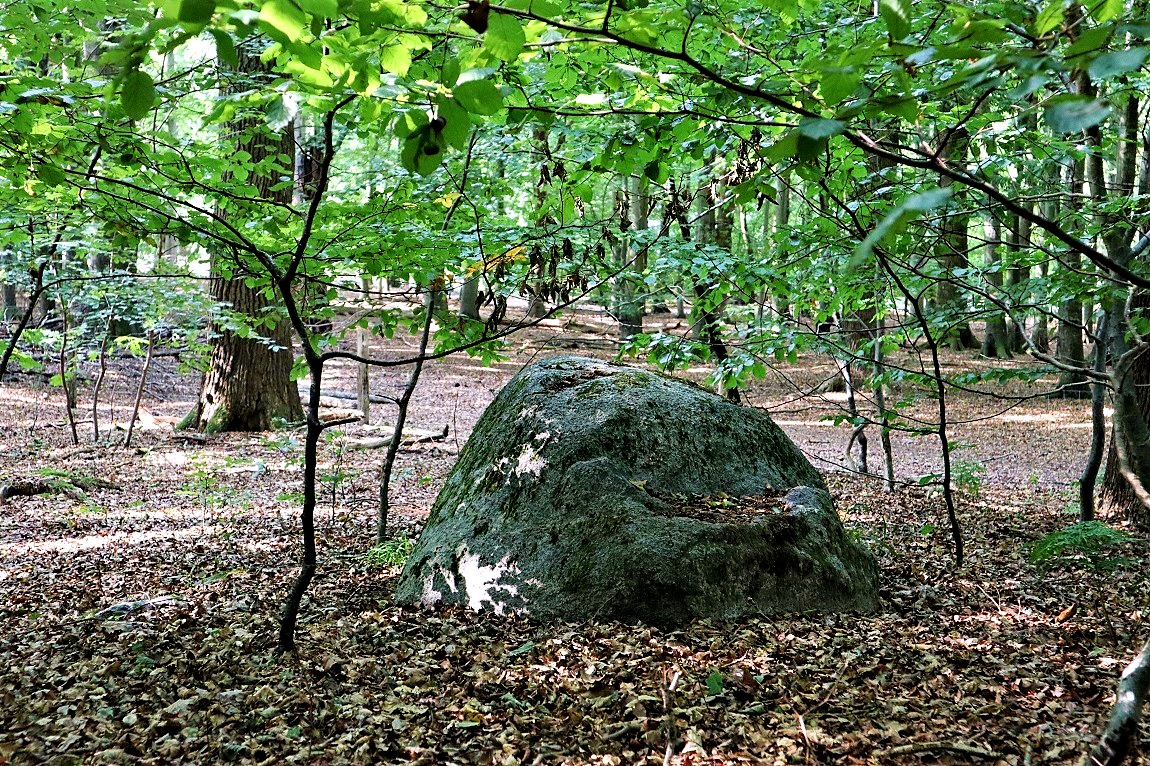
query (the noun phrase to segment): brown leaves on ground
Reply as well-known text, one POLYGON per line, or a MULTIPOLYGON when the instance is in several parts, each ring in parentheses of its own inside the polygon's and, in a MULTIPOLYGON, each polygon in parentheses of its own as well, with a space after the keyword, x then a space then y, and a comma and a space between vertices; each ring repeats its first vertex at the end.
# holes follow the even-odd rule
MULTIPOLYGON (((922 487, 884 495, 874 483, 831 474, 830 484, 848 527, 876 552, 882 569, 882 606, 870 615, 800 616, 661 628, 597 623, 552 625, 460 611, 425 612, 396 608, 389 598, 397 571, 362 555, 372 544, 378 456, 325 442, 320 526, 322 566, 303 608, 297 655, 278 658, 273 651, 278 613, 296 567, 298 473, 290 437, 235 435, 188 444, 150 433, 139 450, 68 448, 18 413, 2 429, 0 483, 67 477, 105 477, 75 493, 12 497, 0 511, 0 763, 148 763, 695 764, 1074 764, 1104 724, 1119 672, 1146 639, 1150 596, 1143 539, 1117 551, 1134 562, 1103 573, 1071 563, 1041 571, 1025 561, 1029 543, 1070 523, 1071 489, 1051 490, 1018 475, 1014 484, 990 482, 959 505, 968 543, 968 565, 954 572, 941 497, 922 487)), ((413 535, 455 454, 450 444, 417 444, 401 455, 392 521, 413 535)), ((693 499, 700 515, 751 512, 730 498, 693 499)), ((431 395, 451 402, 459 387, 431 395)), ((417 408, 417 423, 440 426, 417 408)))
POLYGON ((285 508, 241 501, 255 479, 250 473, 215 474, 219 504, 156 478, 152 497, 135 507, 123 490, 93 490, 90 499, 106 510, 84 510, 61 496, 14 501, 4 513, 4 666, 0 673, 0 761, 11 763, 204 763, 663 763, 669 745, 672 763, 1072 763, 1103 722, 1116 677, 1143 634, 1148 592, 1144 566, 1103 575, 1072 569, 1039 572, 1024 561, 1025 542, 1065 521, 1058 496, 1033 495, 968 502, 970 566, 953 573, 942 532, 922 533, 938 520, 938 500, 924 492, 884 496, 867 483, 833 479, 836 496, 851 525, 881 557, 883 605, 875 615, 797 616, 666 629, 612 624, 548 625, 459 611, 428 613, 396 608, 387 600, 395 570, 370 569, 359 556, 370 518, 327 519, 323 571, 304 610, 298 655, 278 658, 272 653, 276 616, 290 576, 295 524, 285 508))

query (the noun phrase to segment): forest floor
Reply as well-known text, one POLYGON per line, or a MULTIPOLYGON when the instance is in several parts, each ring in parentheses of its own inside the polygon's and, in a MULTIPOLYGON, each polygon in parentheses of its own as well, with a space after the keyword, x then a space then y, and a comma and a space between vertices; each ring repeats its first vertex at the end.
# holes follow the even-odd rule
MULTIPOLYGON (((285 432, 186 438, 171 427, 191 406, 197 381, 164 360, 151 372, 133 448, 121 448, 124 432, 106 427, 126 420, 140 367, 133 359, 115 362, 97 413, 105 429, 93 444, 90 386, 80 388, 80 446, 73 446, 59 390, 28 374, 0 385, 0 485, 46 482, 53 492, 7 498, 0 513, 0 764, 152 763, 687 764, 1068 764, 1077 762, 1106 722, 1118 675, 1146 638, 1150 596, 1145 539, 1122 544, 1092 561, 1079 557, 1036 568, 1026 558, 1033 542, 1074 522, 1075 482, 1090 437, 1087 403, 1036 396, 1050 381, 994 388, 998 401, 958 392, 949 399, 961 462, 959 506, 968 560, 956 570, 940 494, 916 479, 939 470, 937 438, 895 438, 897 492, 839 470, 850 427, 820 419, 840 409, 843 395, 811 393, 835 369, 828 359, 804 358, 752 384, 746 400, 766 409, 827 474, 841 515, 877 555, 882 570, 880 607, 874 614, 695 622, 672 629, 604 623, 550 624, 451 609, 429 612, 395 606, 389 598, 399 569, 374 540, 381 450, 357 449, 352 440, 379 433, 380 426, 344 425, 323 444, 320 573, 304 602, 296 655, 273 653, 278 614, 298 561, 299 433, 285 432)), ((414 536, 477 417, 505 381, 526 361, 550 352, 614 355, 613 329, 593 314, 553 321, 514 338, 508 360, 487 368, 461 357, 430 363, 413 403, 410 425, 448 438, 407 444, 399 454, 391 518, 395 537, 414 536)), ((373 377, 375 392, 397 394, 407 375, 401 368, 373 377)), ((1000 366, 970 354, 946 357, 949 369, 1000 366)), ((331 393, 355 392, 351 369, 336 369, 331 393)), ((390 340, 390 352, 414 351, 414 340, 390 340)), ((373 423, 388 422, 386 405, 374 406, 373 423)), ((925 399, 914 410, 928 420, 935 404, 925 399)), ((871 434, 872 470, 879 439, 871 434)))

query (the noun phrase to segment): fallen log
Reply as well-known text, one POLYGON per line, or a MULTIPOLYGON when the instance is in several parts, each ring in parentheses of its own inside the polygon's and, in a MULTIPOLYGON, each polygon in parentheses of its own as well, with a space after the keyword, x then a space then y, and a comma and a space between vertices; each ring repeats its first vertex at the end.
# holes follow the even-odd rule
MULTIPOLYGON (((404 428, 402 437, 401 444, 413 444, 425 442, 442 441, 446 439, 450 429, 445 425, 441 431, 434 431, 417 428, 404 428)), ((389 434, 384 436, 372 437, 346 438, 345 442, 348 446, 360 449, 376 449, 388 446, 392 443, 395 434, 389 434)), ((388 430, 385 425, 381 430, 388 430)))

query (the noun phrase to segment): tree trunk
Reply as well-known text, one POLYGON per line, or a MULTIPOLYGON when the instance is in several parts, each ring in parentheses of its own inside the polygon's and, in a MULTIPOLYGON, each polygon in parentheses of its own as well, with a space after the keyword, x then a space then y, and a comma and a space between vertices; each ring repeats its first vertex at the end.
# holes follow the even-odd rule
MULTIPOLYGON (((273 308, 260 286, 250 287, 245 283, 242 263, 231 264, 231 276, 225 278, 221 260, 227 254, 217 253, 212 261, 211 294, 216 301, 245 316, 264 338, 242 337, 217 323, 211 341, 210 365, 204 379, 197 406, 187 424, 198 430, 209 432, 271 430, 274 420, 301 421, 304 416, 296 382, 292 378, 291 327, 273 308), (264 323, 273 322, 269 329, 264 323)), ((236 151, 250 153, 252 165, 267 162, 278 156, 292 158, 295 154, 291 128, 274 135, 263 126, 263 116, 238 119, 233 125, 237 140, 236 151)), ((287 205, 292 203, 293 188, 272 189, 281 176, 292 174, 291 166, 274 170, 254 179, 261 198, 287 205)), ((257 78, 264 69, 257 55, 241 46, 235 74, 241 79, 257 78)))
POLYGON ((634 176, 627 180, 628 189, 624 192, 628 198, 629 230, 631 235, 623 237, 620 246, 623 270, 618 277, 617 313, 619 322, 619 334, 622 339, 627 339, 643 332, 645 313, 645 297, 642 276, 647 267, 647 243, 634 240, 634 232, 645 232, 649 225, 649 198, 644 178, 634 176))
POLYGON ((461 287, 460 294, 460 302, 459 315, 465 318, 475 320, 479 320, 479 306, 478 302, 479 292, 479 274, 478 272, 473 276, 466 278, 461 287))
MULTIPOLYGON (((943 267, 944 279, 938 282, 934 313, 942 318, 945 324, 937 339, 940 345, 947 345, 956 350, 977 349, 979 344, 966 318, 965 299, 948 277, 952 272, 969 267, 968 249, 969 245, 968 228, 969 216, 961 210, 962 201, 956 197, 950 204, 951 210, 944 215, 941 225, 941 232, 935 252, 943 267)), ((969 135, 963 127, 953 133, 947 152, 947 162, 956 166, 964 166, 968 157, 970 140, 969 135)), ((944 188, 952 187, 954 182, 949 177, 941 177, 939 185, 944 188)))
MULTIPOLYGON (((1029 299, 1031 292, 1029 288, 1029 267, 1017 266, 1018 258, 1025 258, 1033 245, 1032 238, 1032 224, 1014 213, 1009 216, 1009 226, 1010 232, 1007 244, 1011 257, 1011 264, 1007 276, 1007 287, 1016 302, 1019 295, 1025 295, 1029 299)), ((1007 322, 1007 348, 1012 353, 1024 353, 1026 349, 1023 326, 1027 319, 1025 314, 1016 322, 1007 322)))
MULTIPOLYGON (((713 280, 695 282, 693 288, 696 300, 693 309, 693 321, 697 336, 707 344, 711 354, 711 360, 719 369, 729 357, 729 352, 723 337, 722 303, 716 304, 709 293, 717 287, 713 280)), ((702 244, 712 244, 730 250, 732 226, 730 209, 718 211, 717 206, 722 195, 716 184, 706 186, 699 196, 704 211, 700 218, 696 241, 702 244)), ((740 403, 741 397, 738 388, 727 388, 720 383, 718 393, 733 402, 740 403)))
MULTIPOLYGON (((1112 297, 1104 302, 1105 315, 1116 320, 1107 324, 1107 348, 1114 361, 1113 377, 1115 381, 1113 431, 1101 496, 1101 506, 1118 517, 1131 519, 1140 529, 1150 530, 1150 422, 1150 346, 1143 345, 1127 351, 1128 315, 1122 301, 1112 297)), ((1127 198, 1135 188, 1138 167, 1137 150, 1141 133, 1139 101, 1132 95, 1127 99, 1123 113, 1123 127, 1112 183, 1108 185, 1101 153, 1102 139, 1098 125, 1087 130, 1088 142, 1094 149, 1087 161, 1086 172, 1092 197, 1099 202, 1127 198)), ((1108 256, 1118 264, 1129 268, 1135 260, 1131 239, 1136 232, 1129 217, 1122 212, 1104 212, 1099 215, 1099 228, 1108 256)), ((1145 315, 1150 306, 1150 297, 1140 291, 1129 306, 1131 313, 1145 315)), ((1088 95, 1097 95, 1088 81, 1082 90, 1088 95)))
MULTIPOLYGON (((1082 319, 1083 309, 1081 300, 1071 296, 1060 303, 1057 309, 1057 326, 1056 330, 1058 359, 1067 365, 1080 369, 1086 368, 1082 319)), ((1086 398, 1090 396, 1090 389, 1085 375, 1077 371, 1064 370, 1059 373, 1058 383, 1059 387, 1057 396, 1069 398, 1086 398)), ((1083 191, 1083 164, 1081 160, 1075 160, 1070 168, 1069 180, 1071 199, 1076 199, 1083 191)), ((1082 269, 1082 256, 1075 253, 1067 253, 1059 267, 1072 270, 1082 269)))
POLYGON ((5 320, 11 319, 17 317, 20 313, 17 301, 16 287, 9 283, 2 283, 0 286, 0 314, 0 319, 5 320))
MULTIPOLYGON (((991 209, 987 211, 984 223, 986 279, 995 294, 1000 293, 1004 281, 1002 271, 996 267, 1001 263, 1000 246, 1002 239, 1002 226, 995 214, 995 210, 991 209)), ((986 320, 986 333, 983 339, 981 353, 988 358, 1007 359, 1011 356, 1006 320, 996 309, 986 320)))
POLYGON ((1150 490, 1150 425, 1150 359, 1150 348, 1143 347, 1142 352, 1124 356, 1115 366, 1116 390, 1113 395, 1114 415, 1114 431, 1107 454, 1104 480, 1102 484, 1100 506, 1104 511, 1122 519, 1128 519, 1141 529, 1150 531, 1150 509, 1131 480, 1131 476, 1150 490))
POLYGON ((1107 727, 1100 740, 1082 763, 1092 766, 1120 766, 1136 745, 1140 718, 1150 686, 1150 642, 1146 642, 1141 651, 1122 673, 1116 695, 1116 701, 1107 727))

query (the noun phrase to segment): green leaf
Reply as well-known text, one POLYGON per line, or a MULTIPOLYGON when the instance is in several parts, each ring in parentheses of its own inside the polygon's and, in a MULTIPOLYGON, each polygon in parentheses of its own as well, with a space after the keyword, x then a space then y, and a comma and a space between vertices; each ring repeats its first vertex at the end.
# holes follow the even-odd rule
POLYGON ((1091 58, 1095 57, 1105 50, 1114 31, 1110 26, 1099 26, 1084 30, 1076 40, 1065 50, 1063 55, 1065 60, 1079 66, 1081 57, 1091 58))
POLYGON ((705 683, 709 694, 713 696, 721 694, 724 688, 724 677, 722 673, 716 670, 711 672, 706 678, 705 683))
POLYGON ((321 18, 328 18, 337 16, 339 12, 338 4, 337 0, 300 0, 300 5, 304 11, 321 18))
POLYGON ((524 654, 532 650, 537 645, 532 641, 529 640, 519 647, 507 653, 507 656, 516 656, 524 654))
POLYGON ((394 130, 396 136, 400 138, 406 138, 422 127, 428 124, 429 119, 426 113, 421 110, 414 110, 402 113, 398 116, 394 130))
POLYGON ((269 0, 262 7, 259 14, 259 20, 272 30, 278 32, 289 41, 299 41, 307 27, 307 19, 305 13, 292 0, 269 0))
POLYGON ((518 57, 526 42, 525 32, 516 18, 505 14, 492 13, 488 21, 488 27, 484 39, 484 48, 500 59, 508 62, 513 61, 518 57))
POLYGON ((441 75, 440 79, 442 84, 447 87, 452 87, 458 82, 461 68, 458 59, 454 58, 447 58, 442 65, 441 75))
POLYGON ((911 0, 880 0, 880 13, 887 27, 890 37, 894 40, 902 40, 911 30, 911 0))
POLYGON ((123 80, 121 91, 121 104, 126 114, 130 119, 137 120, 141 119, 149 113, 155 101, 155 86, 151 76, 139 69, 133 69, 126 74, 123 80))
POLYGON ((412 62, 411 51, 406 45, 393 45, 383 48, 380 52, 379 60, 380 66, 386 71, 401 76, 406 76, 412 62))
POLYGON ((926 213, 944 205, 951 198, 952 190, 943 188, 936 188, 915 194, 906 198, 896 205, 859 245, 847 266, 848 271, 853 271, 871 256, 874 246, 887 236, 901 231, 911 221, 926 213))
POLYGON ((467 110, 454 99, 440 98, 437 102, 437 115, 438 121, 433 121, 432 125, 437 129, 446 145, 461 150, 465 149, 473 124, 467 110))
POLYGON ((438 133, 429 124, 421 127, 410 134, 404 141, 400 157, 402 165, 407 169, 426 176, 436 169, 443 160, 445 146, 442 136, 438 133))
POLYGON ((1087 70, 1092 80, 1097 81, 1112 79, 1136 71, 1141 68, 1150 52, 1146 47, 1135 47, 1129 49, 1103 54, 1094 59, 1089 65, 1087 70))
POLYGON ((66 179, 65 175, 61 169, 51 164, 46 163, 36 166, 36 174, 38 178, 48 186, 58 186, 65 183, 66 179))
POLYGON ((653 160, 644 167, 644 175, 654 183, 662 185, 670 176, 670 169, 666 164, 658 160, 653 160))
POLYGON ((211 21, 212 16, 215 11, 215 0, 181 0, 177 19, 181 22, 191 24, 206 24, 211 21))
POLYGON ((1035 32, 1037 36, 1042 36, 1060 27, 1065 17, 1065 0, 1050 0, 1046 6, 1040 11, 1035 20, 1035 32))
POLYGON ((1063 96, 1052 100, 1045 110, 1044 117, 1047 124, 1054 132, 1063 134, 1078 133, 1103 121, 1110 115, 1110 108, 1105 102, 1084 96, 1063 96))
POLYGON ((1113 19, 1122 14, 1125 9, 1125 0, 1098 0, 1087 7, 1092 18, 1097 22, 1101 24, 1113 19))
POLYGON ((819 91, 825 103, 829 106, 837 105, 854 94, 860 82, 860 76, 853 70, 836 70, 823 73, 820 82, 819 91))
POLYGON ((210 30, 216 44, 217 56, 221 62, 229 66, 233 67, 238 65, 238 56, 234 42, 229 34, 217 29, 210 30))
POLYGON ((502 93, 496 85, 489 80, 482 79, 467 81, 456 86, 453 91, 456 99, 465 109, 474 114, 487 115, 496 114, 503 106, 502 93))
POLYGON ((286 102, 282 96, 278 96, 269 102, 267 107, 266 120, 269 127, 274 131, 282 130, 294 119, 297 110, 286 102))
POLYGON ((814 118, 806 118, 800 121, 797 129, 801 135, 811 139, 826 139, 842 133, 846 125, 841 120, 814 118))
POLYGON ((798 135, 796 131, 790 131, 765 149, 762 153, 766 159, 773 162, 782 162, 793 159, 798 151, 798 135))

